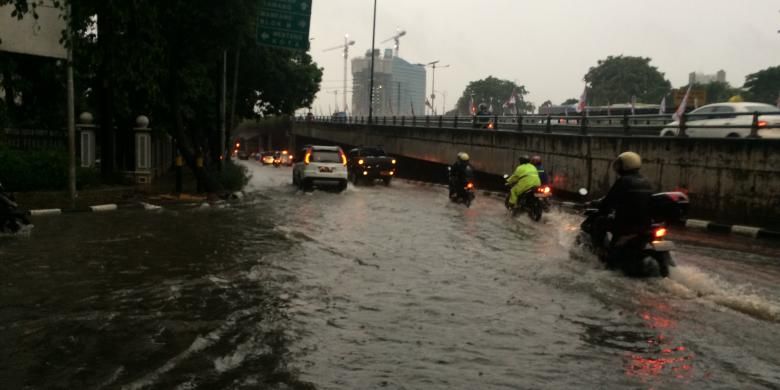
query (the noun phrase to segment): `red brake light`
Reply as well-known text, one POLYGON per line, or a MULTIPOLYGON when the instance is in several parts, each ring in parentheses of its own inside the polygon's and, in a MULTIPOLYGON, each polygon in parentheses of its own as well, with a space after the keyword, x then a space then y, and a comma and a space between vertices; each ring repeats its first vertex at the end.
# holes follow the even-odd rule
POLYGON ((656 229, 654 233, 655 238, 659 239, 664 237, 666 236, 668 232, 666 228, 658 228, 660 229, 656 229))
POLYGON ((467 182, 466 189, 472 189, 474 188, 474 184, 470 182, 468 184, 467 182))
POLYGON ((767 121, 761 120, 760 122, 759 120, 757 124, 758 128, 766 128, 768 125, 767 121))

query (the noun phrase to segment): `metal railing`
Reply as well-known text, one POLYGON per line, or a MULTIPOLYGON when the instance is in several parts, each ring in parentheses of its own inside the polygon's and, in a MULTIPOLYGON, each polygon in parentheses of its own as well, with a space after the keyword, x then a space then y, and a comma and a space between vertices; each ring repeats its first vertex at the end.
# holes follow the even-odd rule
POLYGON ((634 136, 666 136, 689 137, 688 130, 705 129, 731 129, 735 131, 722 135, 732 137, 761 138, 761 130, 780 129, 780 112, 748 112, 737 113, 683 114, 679 121, 675 121, 670 114, 642 115, 602 115, 594 116, 576 115, 527 115, 505 116, 388 116, 374 117, 370 124, 367 116, 334 117, 320 116, 298 117, 295 121, 302 122, 329 123, 333 124, 456 129, 467 129, 489 131, 532 132, 587 135, 594 134, 606 134, 634 136), (707 122, 714 119, 720 119, 721 124, 707 122), (735 123, 730 123, 728 119, 733 119, 735 123))
POLYGON ((25 150, 46 149, 66 149, 67 143, 67 133, 62 130, 30 129, 9 129, 0 129, 0 144, 4 144, 15 149, 25 150))

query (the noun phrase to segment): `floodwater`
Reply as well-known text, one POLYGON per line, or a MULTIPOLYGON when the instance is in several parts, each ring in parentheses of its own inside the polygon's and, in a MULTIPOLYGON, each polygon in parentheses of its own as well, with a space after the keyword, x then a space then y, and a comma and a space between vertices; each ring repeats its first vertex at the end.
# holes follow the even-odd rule
POLYGON ((35 228, 26 236, 0 238, 0 384, 7 389, 459 389, 660 388, 762 389, 780 388, 780 265, 778 251, 685 243, 674 254, 678 266, 667 280, 633 280, 602 269, 590 255, 570 250, 580 217, 557 212, 546 215, 542 225, 523 217, 509 218, 498 199, 479 196, 471 209, 448 203, 445 189, 396 181, 391 185, 351 187, 342 194, 320 191, 304 195, 290 185, 290 168, 262 167, 251 161, 250 195, 240 203, 208 208, 184 207, 156 212, 124 211, 107 214, 80 214, 34 218, 35 228))

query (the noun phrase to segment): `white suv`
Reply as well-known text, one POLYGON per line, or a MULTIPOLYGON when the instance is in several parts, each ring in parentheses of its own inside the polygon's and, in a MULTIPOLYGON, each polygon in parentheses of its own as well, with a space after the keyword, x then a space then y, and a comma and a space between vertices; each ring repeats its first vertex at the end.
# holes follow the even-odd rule
POLYGON ((308 191, 317 186, 327 185, 336 186, 339 191, 344 191, 347 187, 347 157, 339 146, 313 146, 309 145, 301 149, 295 157, 295 162, 293 170, 293 184, 299 186, 303 191, 308 191))

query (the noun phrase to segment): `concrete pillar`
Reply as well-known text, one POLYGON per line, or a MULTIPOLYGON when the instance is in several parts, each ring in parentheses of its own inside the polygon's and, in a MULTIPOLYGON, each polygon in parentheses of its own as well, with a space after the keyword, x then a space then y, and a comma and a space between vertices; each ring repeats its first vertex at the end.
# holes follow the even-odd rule
POLYGON ((135 164, 134 175, 136 184, 150 184, 152 180, 152 143, 151 128, 148 127, 149 123, 149 119, 145 116, 141 115, 136 120, 136 127, 134 128, 135 138, 135 164))
POLYGON ((79 144, 79 148, 80 166, 84 168, 92 168, 95 166, 96 158, 96 144, 94 118, 92 114, 88 112, 83 112, 79 117, 79 124, 77 125, 79 144))

